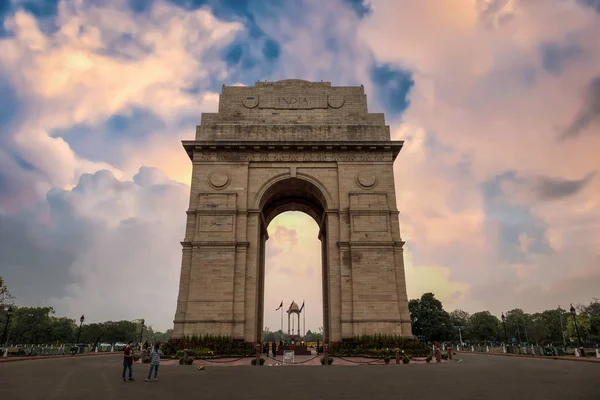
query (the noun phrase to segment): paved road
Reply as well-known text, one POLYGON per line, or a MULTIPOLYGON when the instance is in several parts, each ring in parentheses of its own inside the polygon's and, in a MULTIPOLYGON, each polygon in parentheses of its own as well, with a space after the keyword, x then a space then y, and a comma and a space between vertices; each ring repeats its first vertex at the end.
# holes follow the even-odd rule
POLYGON ((344 366, 226 367, 209 367, 204 371, 198 371, 195 367, 162 365, 158 382, 143 382, 147 365, 134 364, 134 382, 122 383, 120 356, 114 356, 45 360, 0 364, 0 400, 36 399, 53 400, 73 399, 96 400, 198 398, 235 400, 240 399, 283 399, 288 400, 313 399, 453 399, 484 400, 551 399, 600 399, 600 365, 589 363, 463 354, 461 364, 344 366))

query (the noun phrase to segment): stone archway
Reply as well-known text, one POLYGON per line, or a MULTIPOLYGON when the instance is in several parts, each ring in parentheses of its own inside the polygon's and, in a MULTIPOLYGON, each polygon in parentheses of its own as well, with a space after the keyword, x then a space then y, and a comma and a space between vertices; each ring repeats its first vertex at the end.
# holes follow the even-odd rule
POLYGON ((201 334, 226 335, 252 342, 260 339, 263 317, 266 226, 278 213, 291 210, 303 211, 315 219, 320 229, 319 237, 322 243, 324 326, 326 337, 333 342, 356 335, 378 333, 412 336, 404 271, 403 250, 396 205, 393 163, 402 146, 402 141, 392 141, 382 114, 368 113, 363 87, 332 87, 330 83, 287 80, 276 82, 257 82, 254 87, 223 86, 218 114, 203 114, 201 125, 197 127, 196 140, 182 142, 193 164, 191 190, 183 252, 179 293, 174 323, 174 336, 201 334))
POLYGON ((278 215, 287 211, 300 211, 312 217, 319 227, 319 238, 322 248, 322 292, 324 338, 328 339, 329 327, 329 300, 328 295, 330 291, 328 276, 329 266, 329 260, 327 254, 327 225, 326 210, 328 210, 326 197, 323 190, 310 181, 308 176, 302 177, 280 179, 270 184, 263 193, 259 194, 258 208, 261 213, 261 231, 259 240, 260 252, 258 283, 259 304, 256 308, 256 337, 261 337, 264 324, 265 249, 268 238, 267 228, 270 222, 278 215))

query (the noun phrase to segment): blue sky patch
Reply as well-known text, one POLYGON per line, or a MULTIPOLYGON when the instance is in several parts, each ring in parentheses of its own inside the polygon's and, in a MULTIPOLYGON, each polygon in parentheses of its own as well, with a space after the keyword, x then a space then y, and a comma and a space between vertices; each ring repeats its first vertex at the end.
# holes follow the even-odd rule
POLYGON ((512 203, 502 190, 502 183, 509 181, 518 184, 522 183, 514 171, 507 171, 483 183, 482 188, 484 200, 484 208, 487 223, 498 225, 500 230, 499 241, 498 245, 499 249, 498 255, 502 261, 513 263, 525 262, 529 254, 550 254, 552 250, 545 237, 547 229, 547 225, 533 214, 529 208, 523 205, 512 203), (525 235, 531 242, 525 252, 521 247, 520 235, 525 235))
POLYGON ((392 118, 399 117, 409 105, 408 96, 414 84, 411 72, 397 68, 389 64, 374 65, 369 72, 375 88, 375 92, 377 99, 383 108, 392 118))
POLYGON ((363 18, 368 15, 372 12, 372 10, 370 6, 366 4, 365 0, 343 0, 343 2, 347 4, 349 6, 354 10, 358 17, 363 18))
POLYGON ((266 60, 270 61, 274 61, 275 60, 279 57, 281 49, 278 43, 275 41, 271 39, 266 39, 265 43, 263 47, 263 54, 266 60))
MULTIPOLYGON (((83 124, 76 125, 67 129, 55 130, 51 132, 51 136, 63 138, 77 155, 92 161, 112 163, 121 167, 128 154, 123 154, 123 144, 138 140, 143 141, 157 131, 166 129, 166 123, 147 109, 133 108, 129 112, 113 115, 105 121, 97 126, 91 126, 83 124)), ((173 129, 174 133, 178 129, 173 129)))
POLYGON ((599 13, 600 13, 600 0, 577 0, 579 4, 580 4, 584 6, 589 7, 593 10, 599 13))
POLYGON ((563 44, 552 42, 547 42, 540 45, 540 54, 542 66, 546 72, 557 75, 561 73, 564 69, 569 60, 579 57, 582 53, 582 49, 575 44, 569 43, 563 44))

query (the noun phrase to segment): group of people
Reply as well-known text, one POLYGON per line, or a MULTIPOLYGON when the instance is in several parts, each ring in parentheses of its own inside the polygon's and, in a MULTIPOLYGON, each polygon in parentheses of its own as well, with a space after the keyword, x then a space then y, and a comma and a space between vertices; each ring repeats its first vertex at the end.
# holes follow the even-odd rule
MULTIPOLYGON (((160 357, 164 355, 160 349, 160 343, 155 344, 153 348, 151 348, 149 353, 148 350, 149 346, 147 342, 144 346, 144 350, 148 356, 151 360, 150 364, 150 368, 147 379, 144 381, 150 381, 153 370, 154 372, 154 381, 158 381, 157 380, 158 371, 160 363, 160 357)), ((130 341, 124 350, 123 368, 122 377, 123 381, 127 382, 126 375, 127 369, 129 372, 129 380, 134 381, 132 369, 135 354, 133 341, 130 341)))
MULTIPOLYGON (((263 348, 263 353, 265 353, 268 357, 269 353, 269 343, 264 343, 263 348)), ((271 345, 272 353, 274 357, 275 357, 277 349, 277 345, 274 341, 271 345)), ((279 345, 280 347, 284 344, 283 343, 281 340, 279 345)))

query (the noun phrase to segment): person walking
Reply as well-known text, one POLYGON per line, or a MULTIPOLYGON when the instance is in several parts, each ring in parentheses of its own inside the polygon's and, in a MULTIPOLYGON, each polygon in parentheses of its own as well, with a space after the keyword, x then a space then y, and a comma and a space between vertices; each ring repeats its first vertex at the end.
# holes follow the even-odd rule
POLYGON ((122 378, 125 383, 126 381, 126 370, 129 369, 129 379, 130 381, 134 381, 133 375, 132 372, 132 367, 134 354, 133 345, 133 341, 130 341, 124 350, 123 370, 122 374, 122 378))
POLYGON ((148 378, 144 380, 149 382, 152 374, 153 369, 154 371, 154 381, 157 381, 158 367, 159 369, 160 361, 160 357, 164 355, 163 354, 161 350, 159 349, 160 345, 158 344, 159 343, 155 344, 154 348, 150 353, 151 363, 148 378))

